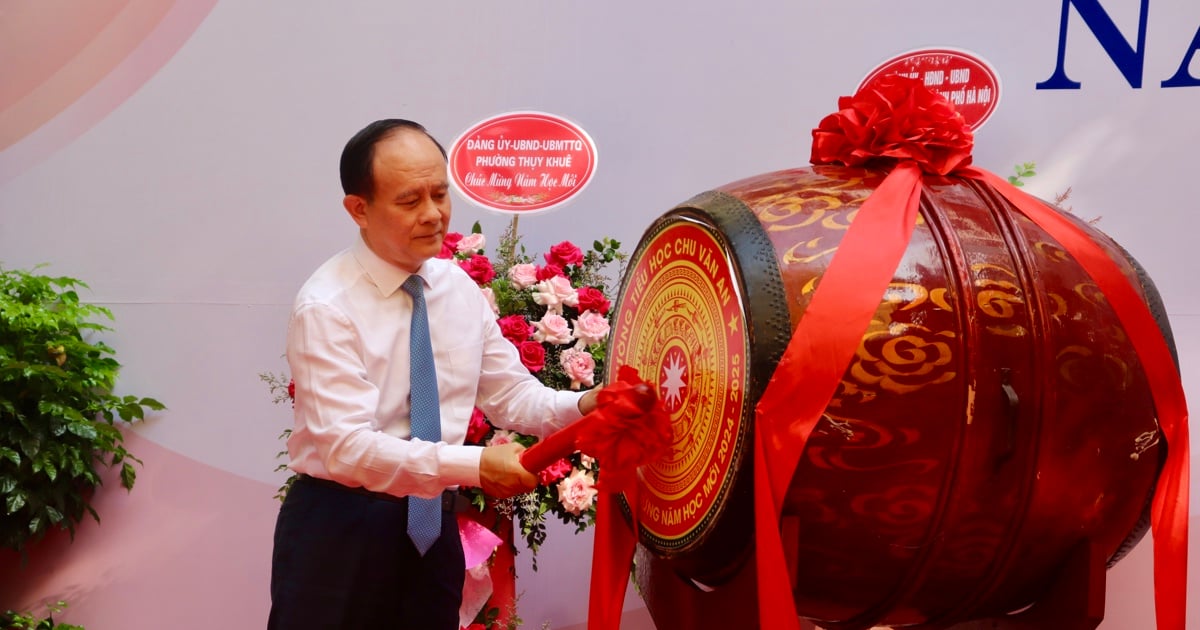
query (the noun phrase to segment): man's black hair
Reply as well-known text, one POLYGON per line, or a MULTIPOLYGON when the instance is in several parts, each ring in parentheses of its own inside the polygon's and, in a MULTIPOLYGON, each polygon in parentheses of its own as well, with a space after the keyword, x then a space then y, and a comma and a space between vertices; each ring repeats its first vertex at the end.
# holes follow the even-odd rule
POLYGON ((340 180, 345 195, 353 194, 370 199, 374 193, 373 162, 376 144, 400 129, 408 129, 420 132, 431 140, 446 160, 447 153, 440 143, 420 124, 409 120, 399 119, 386 119, 373 122, 358 132, 348 141, 343 150, 340 161, 340 180))

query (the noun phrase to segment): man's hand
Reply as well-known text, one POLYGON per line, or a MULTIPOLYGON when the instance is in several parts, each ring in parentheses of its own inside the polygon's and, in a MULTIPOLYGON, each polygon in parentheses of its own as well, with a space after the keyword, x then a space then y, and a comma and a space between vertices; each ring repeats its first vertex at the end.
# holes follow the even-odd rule
POLYGON ((579 400, 577 406, 582 415, 586 415, 597 408, 597 396, 602 387, 596 387, 585 392, 583 396, 579 400))
POLYGON ((520 453, 524 450, 524 446, 514 442, 506 444, 484 447, 480 464, 480 477, 482 490, 489 496, 502 499, 532 491, 537 485, 537 477, 520 465, 520 453))

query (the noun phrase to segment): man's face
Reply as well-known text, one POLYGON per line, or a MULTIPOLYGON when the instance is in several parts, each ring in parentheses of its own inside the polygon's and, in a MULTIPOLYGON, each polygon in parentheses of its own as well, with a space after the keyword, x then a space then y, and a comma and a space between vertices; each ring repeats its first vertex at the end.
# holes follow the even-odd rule
POLYGON ((346 195, 343 205, 360 227, 366 244, 380 257, 410 272, 415 272, 423 262, 439 253, 449 224, 451 209, 446 164, 436 145, 421 132, 401 129, 379 142, 375 146, 373 165, 374 193, 370 201, 357 195, 346 195))

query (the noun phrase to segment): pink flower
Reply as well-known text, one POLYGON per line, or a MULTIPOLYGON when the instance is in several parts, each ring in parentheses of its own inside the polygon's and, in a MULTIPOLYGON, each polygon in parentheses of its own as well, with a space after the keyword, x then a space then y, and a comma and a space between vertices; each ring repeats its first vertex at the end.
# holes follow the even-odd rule
POLYGON ((548 311, 542 319, 534 324, 535 330, 533 337, 535 341, 561 345, 568 343, 573 337, 567 320, 560 315, 548 311))
POLYGON ((466 437, 466 442, 472 444, 478 444, 482 442, 491 428, 482 411, 478 408, 474 408, 470 419, 466 437))
POLYGON ((504 337, 516 345, 528 340, 535 330, 535 328, 529 324, 523 315, 516 314, 503 317, 496 321, 499 326, 504 337))
POLYGON ((485 256, 476 254, 472 254, 469 258, 459 261, 459 265, 478 285, 484 285, 490 282, 495 276, 495 271, 489 259, 485 256))
POLYGON ((558 483, 557 488, 559 500, 567 511, 573 514, 578 515, 590 508, 594 502, 597 492, 594 486, 595 481, 591 474, 582 470, 576 469, 568 476, 558 483))
POLYGON ((611 305, 609 301, 601 291, 593 287, 582 287, 577 290, 578 298, 578 306, 581 311, 586 311, 590 310, 595 311, 602 315, 607 315, 609 309, 611 305))
POLYGON ((474 253, 480 253, 484 249, 486 242, 486 237, 480 233, 474 233, 463 236, 456 246, 456 252, 467 254, 474 253))
POLYGON ((539 282, 557 277, 564 276, 563 270, 559 265, 549 264, 544 267, 536 267, 536 278, 539 282))
POLYGON ((481 290, 491 309, 494 315, 499 315, 499 307, 497 303, 494 291, 491 287, 483 286, 481 290))
POLYGON ((557 461, 536 474, 541 485, 549 485, 561 479, 569 473, 572 469, 572 464, 565 458, 557 461))
POLYGON ((579 247, 568 241, 564 241, 551 247, 549 253, 545 254, 544 257, 547 263, 563 267, 571 265, 577 265, 583 262, 583 254, 579 247))
POLYGON ((533 288, 533 298, 536 303, 547 307, 548 311, 561 313, 563 305, 574 306, 578 304, 578 295, 568 279, 562 276, 557 276, 537 283, 533 288))
POLYGON ((594 380, 596 365, 594 358, 589 351, 576 348, 569 348, 562 351, 560 355, 560 363, 565 373, 571 380, 571 389, 577 390, 581 386, 590 387, 594 386, 594 380))
POLYGON ((575 321, 574 336, 579 339, 582 344, 588 345, 597 343, 605 339, 609 333, 610 329, 610 325, 605 317, 594 311, 585 311, 575 321))
POLYGON ((526 289, 532 286, 538 281, 537 274, 537 268, 532 264, 526 263, 522 263, 511 266, 508 273, 509 278, 517 289, 526 289))
POLYGON ((525 341, 517 344, 519 356, 522 363, 531 373, 535 373, 543 369, 545 358, 545 349, 540 343, 533 341, 525 341))
POLYGON ((487 446, 498 446, 501 444, 507 444, 511 442, 516 442, 516 432, 503 430, 503 428, 497 428, 496 432, 492 433, 492 439, 487 439, 487 446))
POLYGON ((516 433, 512 431, 500 429, 496 429, 492 437, 486 443, 487 446, 495 446, 514 442, 516 433))
POLYGON ((462 233, 450 232, 444 236, 441 250, 436 258, 449 259, 453 258, 455 253, 457 244, 463 237, 462 233))

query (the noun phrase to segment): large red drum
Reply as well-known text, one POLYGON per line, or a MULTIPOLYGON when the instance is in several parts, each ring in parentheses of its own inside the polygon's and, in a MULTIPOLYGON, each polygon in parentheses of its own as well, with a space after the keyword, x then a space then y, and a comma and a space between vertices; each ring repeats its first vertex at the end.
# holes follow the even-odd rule
MULTIPOLYGON (((839 387, 808 443, 790 484, 783 510, 783 535, 790 552, 798 614, 828 628, 866 628, 876 624, 931 627, 1008 613, 1036 602, 1071 554, 1083 545, 1114 563, 1146 532, 1148 507, 1165 452, 1146 375, 1110 305, 1074 258, 985 184, 953 177, 926 177, 915 234, 839 387)), ((610 366, 630 365, 657 384, 676 431, 670 455, 643 470, 635 504, 624 508, 637 514, 639 541, 657 560, 637 572, 667 571, 703 591, 717 590, 745 570, 753 538, 751 442, 754 407, 860 205, 880 183, 887 172, 827 165, 758 175, 697 196, 664 214, 647 230, 630 261, 621 289, 610 345, 610 366)), ((1080 220, 1076 222, 1123 267, 1171 339, 1156 291, 1131 257, 1108 237, 1080 220)), ((740 618, 754 619, 755 601, 747 599, 740 618)), ((646 601, 656 619, 672 613, 656 609, 653 592, 646 601)))

